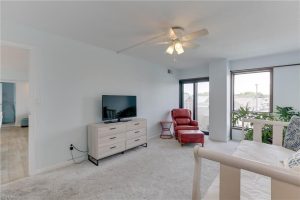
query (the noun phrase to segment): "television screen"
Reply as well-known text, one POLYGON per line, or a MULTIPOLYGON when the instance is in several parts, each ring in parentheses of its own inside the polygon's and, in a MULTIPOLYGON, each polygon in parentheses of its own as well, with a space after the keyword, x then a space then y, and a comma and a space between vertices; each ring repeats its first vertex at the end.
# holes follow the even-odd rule
POLYGON ((102 98, 102 119, 103 121, 108 120, 118 119, 119 120, 122 118, 136 117, 136 96, 129 96, 109 95, 103 95, 102 98))

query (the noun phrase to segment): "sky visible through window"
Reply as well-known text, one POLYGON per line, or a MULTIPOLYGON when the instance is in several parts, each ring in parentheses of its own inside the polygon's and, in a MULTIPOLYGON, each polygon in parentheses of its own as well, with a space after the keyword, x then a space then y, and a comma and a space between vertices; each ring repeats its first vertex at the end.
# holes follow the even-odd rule
MULTIPOLYGON (((235 75, 235 79, 234 94, 238 94, 246 92, 256 92, 256 84, 257 86, 258 92, 268 95, 270 94, 270 73, 268 72, 262 72, 258 73, 254 73, 244 74, 235 75)), ((208 88, 206 84, 199 84, 198 87, 198 91, 202 93, 205 92, 209 92, 209 86, 208 88)), ((193 85, 191 84, 185 84, 184 88, 184 92, 191 94, 193 94, 193 85)))
POLYGON ((257 86, 258 92, 268 95, 270 94, 270 72, 263 72, 259 73, 243 74, 235 75, 235 80, 234 90, 235 94, 238 94, 246 92, 256 92, 256 84, 257 86))
POLYGON ((260 112, 270 112, 270 72, 253 72, 255 73, 238 74, 234 75, 234 110, 238 110, 241 107, 246 107, 246 106, 250 107, 250 110, 260 112))
MULTIPOLYGON (((198 84, 198 92, 201 93, 209 92, 209 82, 199 82, 203 84, 198 84)), ((193 94, 193 84, 185 84, 184 87, 184 92, 186 93, 193 94)))

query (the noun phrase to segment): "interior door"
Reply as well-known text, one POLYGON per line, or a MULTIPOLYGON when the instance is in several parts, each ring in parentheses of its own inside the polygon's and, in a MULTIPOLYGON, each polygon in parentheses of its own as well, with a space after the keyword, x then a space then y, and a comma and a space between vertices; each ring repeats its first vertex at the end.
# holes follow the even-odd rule
POLYGON ((2 83, 2 108, 3 116, 2 123, 4 124, 8 124, 15 123, 15 84, 13 83, 2 83))

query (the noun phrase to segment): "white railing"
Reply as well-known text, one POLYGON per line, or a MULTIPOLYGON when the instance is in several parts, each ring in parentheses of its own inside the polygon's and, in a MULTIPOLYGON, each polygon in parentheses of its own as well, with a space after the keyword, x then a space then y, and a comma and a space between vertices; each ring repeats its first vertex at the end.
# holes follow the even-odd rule
MULTIPOLYGON (((192 200, 200 200, 200 191, 201 161, 203 158, 215 161, 220 163, 220 177, 219 200, 240 200, 240 173, 242 169, 266 176, 271 177, 271 199, 288 199, 292 200, 300 199, 300 174, 294 171, 269 165, 270 164, 262 163, 256 161, 245 159, 205 149, 197 145, 194 149, 195 165, 194 172, 193 187, 192 200)), ((253 123, 255 141, 261 142, 261 132, 262 128, 266 123, 275 126, 275 136, 273 131, 273 145, 282 145, 282 130, 288 123, 284 122, 280 122, 252 119, 250 120, 246 119, 242 122, 249 122, 253 123)))
POLYGON ((287 127, 289 123, 288 122, 276 121, 263 120, 255 119, 242 119, 242 132, 244 136, 245 132, 245 122, 249 122, 252 123, 253 127, 253 141, 260 142, 262 142, 262 128, 266 125, 271 125, 273 126, 273 130, 272 135, 273 133, 272 144, 275 145, 282 146, 283 136, 283 130, 286 125, 287 127))

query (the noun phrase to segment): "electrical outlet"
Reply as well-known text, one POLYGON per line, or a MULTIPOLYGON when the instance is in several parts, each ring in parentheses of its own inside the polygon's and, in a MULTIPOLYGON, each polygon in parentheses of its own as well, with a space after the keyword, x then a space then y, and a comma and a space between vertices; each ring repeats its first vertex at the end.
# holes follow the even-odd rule
POLYGON ((70 144, 70 145, 69 149, 72 150, 74 149, 73 144, 70 144))

